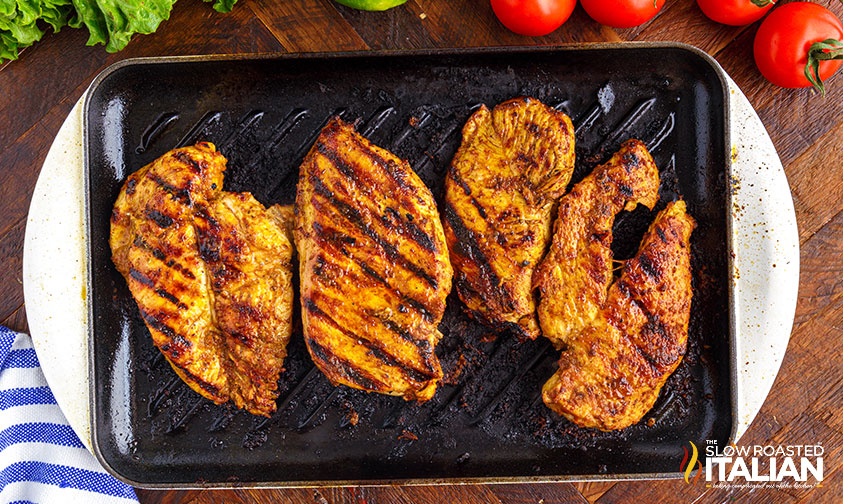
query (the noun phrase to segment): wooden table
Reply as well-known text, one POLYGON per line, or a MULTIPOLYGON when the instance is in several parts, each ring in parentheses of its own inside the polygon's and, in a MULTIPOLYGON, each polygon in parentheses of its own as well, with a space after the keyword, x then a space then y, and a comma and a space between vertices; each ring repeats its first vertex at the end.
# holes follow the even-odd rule
MULTIPOLYGON (((564 27, 545 37, 533 39, 512 34, 497 22, 487 0, 413 0, 386 13, 364 13, 336 5, 330 0, 240 0, 233 12, 223 16, 197 0, 182 0, 155 35, 138 37, 121 54, 107 54, 102 47, 85 47, 87 31, 66 29, 25 50, 19 60, 0 67, 0 262, 0 322, 16 330, 27 330, 21 270, 26 214, 39 170, 62 121, 97 73, 110 64, 126 57, 166 55, 289 52, 541 44, 642 40, 668 40, 694 44, 715 57, 749 97, 768 129, 785 166, 793 194, 800 231, 802 269, 799 301, 791 343, 775 385, 761 412, 741 443, 822 443, 826 448, 824 486, 811 490, 727 491, 687 485, 682 481, 606 483, 303 490, 138 491, 141 502, 244 503, 260 502, 329 503, 534 503, 587 502, 614 503, 673 502, 843 502, 843 488, 839 479, 843 444, 843 360, 838 346, 843 340, 843 79, 840 72, 828 82, 831 94, 824 99, 807 90, 785 90, 768 84, 754 68, 751 45, 757 25, 740 29, 716 24, 705 19, 693 0, 671 0, 656 19, 640 28, 615 30, 593 23, 579 6, 564 27)), ((818 1, 843 16, 843 6, 834 0, 818 1)))

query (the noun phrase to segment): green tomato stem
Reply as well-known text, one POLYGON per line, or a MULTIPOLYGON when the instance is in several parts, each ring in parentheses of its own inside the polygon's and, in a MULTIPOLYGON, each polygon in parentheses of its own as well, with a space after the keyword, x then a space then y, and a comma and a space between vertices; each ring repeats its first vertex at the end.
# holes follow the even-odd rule
POLYGON ((805 69, 805 74, 808 80, 818 92, 825 96, 825 87, 819 72, 819 66, 821 61, 843 60, 843 42, 835 39, 827 39, 822 42, 815 43, 810 47, 807 57, 807 63, 805 69))

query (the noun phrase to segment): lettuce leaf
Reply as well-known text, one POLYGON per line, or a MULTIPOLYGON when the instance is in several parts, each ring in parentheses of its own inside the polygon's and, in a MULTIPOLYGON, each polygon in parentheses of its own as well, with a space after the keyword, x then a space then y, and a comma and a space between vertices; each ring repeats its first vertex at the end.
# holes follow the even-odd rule
POLYGON ((80 21, 88 28, 90 35, 86 45, 105 44, 107 52, 116 52, 123 49, 135 33, 146 34, 154 33, 161 22, 168 19, 175 0, 72 0, 80 21))
MULTIPOLYGON (((162 21, 169 19, 170 13, 176 0, 72 0, 80 22, 88 28, 90 35, 87 44, 92 45, 100 43, 105 44, 107 52, 116 52, 123 49, 128 43, 134 34, 149 34, 155 32, 162 21)), ((203 0, 207 2, 214 1, 213 8, 219 12, 229 12, 237 0, 203 0)))
POLYGON ((69 23, 75 23, 76 15, 70 0, 0 0, 0 63, 17 58, 20 49, 28 46, 41 39, 44 33, 43 25, 50 25, 56 32, 69 23))
MULTIPOLYGON (((0 0, 0 62, 17 58, 19 50, 41 39, 47 24, 56 32, 65 25, 78 28, 84 25, 89 31, 88 45, 105 44, 107 52, 116 52, 123 49, 129 42, 134 34, 149 34, 155 32, 162 21, 169 19, 175 0, 0 0)), ((223 13, 231 11, 237 0, 203 0, 212 3, 215 10, 223 13)))
POLYGON ((237 0, 203 0, 205 2, 209 2, 214 1, 213 9, 221 13, 227 13, 231 11, 233 7, 237 0))

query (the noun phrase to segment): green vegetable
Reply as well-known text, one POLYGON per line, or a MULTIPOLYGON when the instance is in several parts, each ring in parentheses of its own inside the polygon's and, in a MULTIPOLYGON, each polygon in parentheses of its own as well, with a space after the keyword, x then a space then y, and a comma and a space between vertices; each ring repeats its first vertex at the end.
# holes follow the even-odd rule
POLYGON ((205 2, 209 2, 214 1, 213 8, 218 12, 223 13, 227 13, 231 11, 233 7, 237 0, 202 0, 205 2))
MULTIPOLYGON (((44 34, 43 25, 48 23, 57 33, 65 24, 77 29, 83 25, 89 30, 88 45, 105 44, 107 52, 115 52, 123 49, 136 33, 145 34, 154 33, 161 22, 168 19, 175 0, 0 0, 0 62, 17 58, 19 50, 39 40, 44 34)), ((229 12, 238 0, 203 0, 207 2, 214 2, 213 7, 217 12, 229 12)))
POLYGON ((5 60, 16 59, 20 49, 24 48, 41 39, 44 33, 42 26, 49 25, 57 32, 69 22, 73 25, 77 19, 70 0, 0 0, 0 64, 5 60))
POLYGON ((175 0, 72 0, 80 19, 88 29, 90 34, 87 45, 106 44, 107 52, 115 52, 125 48, 134 33, 148 34, 153 33, 157 28, 161 21, 168 19, 175 0))
POLYGON ((383 11, 403 4, 408 0, 335 0, 337 3, 361 10, 374 11, 383 11))

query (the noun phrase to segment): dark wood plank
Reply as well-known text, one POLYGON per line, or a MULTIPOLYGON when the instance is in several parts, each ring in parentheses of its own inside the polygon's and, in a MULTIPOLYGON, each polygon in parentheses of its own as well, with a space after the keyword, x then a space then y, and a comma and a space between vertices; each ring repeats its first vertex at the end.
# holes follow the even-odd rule
POLYGON ((412 502, 420 504, 449 503, 476 504, 501 504, 502 501, 493 493, 490 486, 486 485, 463 486, 459 485, 452 486, 446 485, 444 486, 430 486, 408 487, 402 489, 402 493, 412 502))
POLYGON ((3 120, 4 127, 0 129, 0 145, 6 146, 21 136, 46 114, 49 109, 88 76, 92 76, 105 62, 107 55, 104 50, 85 46, 86 34, 81 30, 63 30, 59 33, 46 36, 42 41, 27 50, 19 60, 12 62, 0 72, 0 87, 6 95, 0 104, 0 116, 3 120), (39 86, 26 86, 18 83, 39 82, 39 86))
POLYGON ((843 199, 843 170, 838 169, 840 159, 843 159, 843 123, 842 121, 817 140, 786 168, 799 222, 800 243, 804 243, 840 211, 840 203, 843 199))
POLYGON ((617 482, 610 481, 606 482, 597 481, 595 482, 586 482, 574 483, 574 486, 587 501, 592 504, 597 501, 600 497, 612 488, 617 482))
MULTIPOLYGON (((842 383, 838 383, 835 392, 824 397, 818 404, 826 404, 823 406, 809 408, 765 443, 775 445, 802 444, 813 444, 820 442, 828 448, 824 456, 824 485, 839 485, 841 453, 831 447, 838 446, 843 440, 843 433, 831 420, 834 415, 829 412, 827 402, 840 400, 842 383)), ((736 490, 729 492, 719 489, 711 492, 712 499, 721 500, 728 495, 742 502, 790 502, 795 503, 807 499, 817 491, 816 487, 808 488, 787 488, 750 492, 746 490, 736 490)), ((761 469, 762 473, 768 470, 767 464, 762 460, 761 469)))
POLYGON ((0 153, 0 198, 3 210, 0 214, 0 237, 9 232, 10 228, 25 218, 28 212, 31 197, 41 166, 56 133, 49 131, 43 124, 39 123, 34 125, 18 139, 6 145, 0 153))
MULTIPOLYGON (((358 33, 368 46, 374 49, 426 48, 447 46, 453 34, 442 29, 445 21, 437 15, 437 10, 442 10, 440 5, 431 5, 432 9, 427 13, 427 6, 423 7, 415 0, 410 0, 406 4, 382 13, 373 13, 360 11, 339 5, 335 7, 345 21, 358 33)), ((471 23, 467 28, 470 34, 485 33, 482 23, 471 23)))
POLYGON ((203 490, 188 490, 160 491, 137 489, 136 493, 140 502, 147 504, 178 504, 192 501, 205 491, 203 490))
POLYGON ((596 502, 600 504, 620 504, 644 502, 694 502, 706 492, 706 490, 696 486, 686 484, 682 479, 656 482, 624 482, 616 484, 600 497, 596 502))
POLYGON ((0 201, 4 202, 3 212, 0 212, 0 237, 4 234, 12 225, 27 216, 32 195, 40 171, 49 149, 59 129, 70 111, 87 86, 87 82, 53 105, 36 124, 11 144, 0 150, 0 201))
POLYGON ((797 309, 795 322, 796 330, 801 331, 803 325, 829 306, 839 302, 843 292, 843 264, 838 260, 831 259, 843 253, 843 244, 840 239, 843 234, 843 214, 838 213, 817 232, 802 246, 800 264, 801 271, 804 276, 801 283, 799 303, 797 309))
MULTIPOLYGON (((536 38, 520 37, 521 43, 527 45, 537 44, 542 45, 569 43, 618 42, 622 41, 615 29, 598 24, 591 19, 579 4, 570 18, 561 28, 546 36, 536 38)), ((498 22, 498 30, 504 29, 498 22)), ((490 14, 494 14, 490 8, 490 14)))
MULTIPOLYGON (((771 439, 773 444, 815 444, 819 441, 826 449, 824 455, 824 468, 825 484, 839 483, 839 476, 843 459, 843 451, 836 448, 843 443, 843 419, 838 413, 843 395, 843 377, 832 386, 830 391, 815 402, 794 421, 789 424, 771 439)), ((814 489, 791 488, 782 490, 798 500, 804 500, 814 489)))
MULTIPOLYGON (((271 504, 279 503, 290 504, 439 504, 445 502, 473 504, 492 504, 530 502, 539 502, 542 498, 531 501, 519 500, 514 492, 510 500, 499 498, 496 493, 498 487, 482 485, 472 486, 434 486, 345 488, 266 490, 240 489, 232 490, 207 490, 178 502, 194 504, 271 504)), ((573 495, 561 487, 555 490, 549 489, 543 493, 546 503, 583 502, 582 498, 575 500, 579 494, 574 491, 573 495)), ((145 498, 166 493, 143 491, 138 494, 145 498)), ((517 486, 531 492, 540 491, 524 485, 517 486)))
POLYGON ((838 504, 843 501, 843 476, 840 475, 840 471, 837 471, 832 479, 827 479, 824 483, 822 487, 815 489, 800 500, 798 504, 838 504))
POLYGON ((339 51, 364 50, 370 48, 336 10, 333 0, 287 0, 282 2, 267 0, 249 0, 247 4, 264 25, 288 52, 339 51), (313 37, 317 32, 320 37, 313 37))
POLYGON ((778 377, 761 413, 760 421, 746 434, 746 443, 766 441, 818 401, 829 395, 840 379, 839 366, 835 364, 827 364, 822 360, 829 360, 827 343, 843 336, 843 299, 837 295, 835 301, 812 318, 795 329, 778 377))
POLYGON ((559 503, 574 504, 585 504, 589 502, 578 489, 575 485, 567 483, 559 483, 555 484, 530 484, 496 485, 491 488, 496 497, 504 504, 534 504, 538 503, 551 504, 559 503))
POLYGON ((10 315, 0 322, 0 324, 14 331, 25 333, 28 333, 28 323, 27 323, 25 307, 22 305, 10 314, 10 315))
POLYGON ((25 224, 25 218, 15 222, 4 235, 0 236, 0 263, 2 267, 0 271, 0 283, 3 287, 0 299, 0 320, 5 320, 18 310, 24 303, 22 279, 22 262, 25 224))

